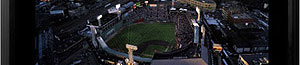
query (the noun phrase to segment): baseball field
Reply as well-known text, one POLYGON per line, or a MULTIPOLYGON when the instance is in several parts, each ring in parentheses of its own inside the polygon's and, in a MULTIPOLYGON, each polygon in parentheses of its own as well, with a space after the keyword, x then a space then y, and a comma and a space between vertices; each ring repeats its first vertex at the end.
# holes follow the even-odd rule
POLYGON ((138 50, 136 51, 134 51, 134 55, 138 55, 144 57, 153 57, 153 54, 156 52, 162 52, 171 51, 174 46, 176 45, 175 36, 175 25, 171 23, 137 23, 139 24, 134 24, 126 27, 118 33, 112 38, 107 42, 108 46, 113 49, 118 51, 127 53, 128 50, 127 50, 125 46, 126 44, 130 44, 138 46, 138 50))

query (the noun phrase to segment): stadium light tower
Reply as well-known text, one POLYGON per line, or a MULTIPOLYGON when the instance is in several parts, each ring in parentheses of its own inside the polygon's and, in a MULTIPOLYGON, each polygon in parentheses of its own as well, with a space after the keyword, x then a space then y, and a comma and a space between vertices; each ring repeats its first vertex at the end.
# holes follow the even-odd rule
POLYGON ((130 65, 134 65, 134 61, 132 57, 133 55, 133 53, 132 52, 138 49, 137 46, 132 45, 128 44, 126 44, 126 48, 128 49, 129 61, 127 64, 130 65))
POLYGON ((96 49, 98 46, 98 45, 96 41, 96 37, 95 37, 97 33, 95 26, 91 25, 89 25, 90 28, 92 33, 91 38, 92 36, 92 43, 96 49))
POLYGON ((199 24, 195 22, 195 20, 192 21, 192 22, 194 29, 194 43, 197 44, 199 43, 199 24))
POLYGON ((91 29, 91 31, 92 35, 91 33, 92 43, 96 49, 98 47, 98 43, 96 41, 96 37, 95 37, 97 33, 96 27, 97 28, 99 28, 99 26, 95 26, 91 24, 89 20, 87 20, 87 25, 85 25, 91 29))
POLYGON ((198 14, 198 16, 197 21, 200 22, 200 10, 201 12, 200 8, 196 7, 196 11, 198 14))
POLYGON ((97 18, 99 26, 100 28, 101 24, 101 21, 102 15, 99 15, 97 18))

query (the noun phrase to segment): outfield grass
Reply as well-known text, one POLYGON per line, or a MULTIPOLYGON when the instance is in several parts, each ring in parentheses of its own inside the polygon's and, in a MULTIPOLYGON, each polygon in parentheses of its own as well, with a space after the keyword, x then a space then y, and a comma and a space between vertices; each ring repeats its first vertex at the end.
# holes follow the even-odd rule
MULTIPOLYGON (((136 24, 128 27, 124 29, 110 40, 107 43, 109 47, 113 48, 117 48, 124 52, 127 52, 127 49, 125 48, 125 44, 129 44, 136 45, 136 46, 141 43, 144 42, 152 40, 161 40, 166 41, 174 45, 176 44, 175 37, 174 32, 175 34, 175 26, 174 24, 158 23, 153 23, 149 24, 136 24)), ((165 48, 163 46, 161 47, 159 46, 157 47, 154 46, 150 47, 149 46, 144 53, 153 55, 153 51, 151 51, 150 52, 151 48, 156 48, 160 50, 162 49, 159 48, 164 48, 163 51, 165 48), (147 50, 149 48, 149 50, 148 52, 147 50)))

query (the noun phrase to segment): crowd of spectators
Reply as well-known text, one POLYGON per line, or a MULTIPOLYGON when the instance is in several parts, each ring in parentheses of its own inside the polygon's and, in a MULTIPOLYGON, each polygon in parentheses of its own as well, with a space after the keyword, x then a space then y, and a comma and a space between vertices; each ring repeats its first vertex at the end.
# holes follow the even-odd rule
POLYGON ((172 18, 172 20, 176 25, 175 24, 176 28, 175 26, 176 32, 175 30, 176 39, 177 43, 183 45, 181 46, 185 46, 187 45, 193 41, 193 30, 191 25, 190 24, 188 19, 184 13, 177 13, 179 14, 174 14, 174 16, 172 16, 171 20, 172 18))
POLYGON ((147 11, 150 11, 148 12, 147 13, 147 16, 148 14, 147 19, 153 20, 156 21, 154 20, 162 21, 166 21, 168 18, 168 13, 167 9, 169 8, 166 7, 151 7, 147 8, 147 11))
POLYGON ((142 19, 142 18, 147 20, 150 21, 168 21, 168 8, 164 6, 160 6, 156 7, 144 7, 138 8, 132 12, 133 16, 130 18, 128 19, 136 19, 134 20, 142 19))

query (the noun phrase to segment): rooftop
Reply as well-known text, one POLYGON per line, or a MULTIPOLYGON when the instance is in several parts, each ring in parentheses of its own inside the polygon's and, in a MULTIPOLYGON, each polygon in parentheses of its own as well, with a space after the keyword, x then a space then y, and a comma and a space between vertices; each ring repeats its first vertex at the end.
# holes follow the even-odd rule
POLYGON ((247 14, 245 13, 241 13, 243 14, 232 14, 231 17, 235 19, 249 19, 253 17, 251 17, 247 14))
POLYGON ((231 35, 233 38, 233 40, 232 40, 234 44, 238 47, 264 47, 268 46, 268 42, 267 40, 262 38, 263 36, 264 35, 257 33, 259 34, 250 32, 244 33, 245 32, 240 32, 238 33, 234 33, 231 35))
POLYGON ((217 19, 215 19, 212 17, 208 17, 207 19, 207 23, 210 25, 219 25, 219 22, 218 24, 217 19))
POLYGON ((240 30, 245 29, 258 29, 259 30, 260 29, 259 26, 255 25, 255 23, 236 23, 232 25, 234 26, 240 30))

